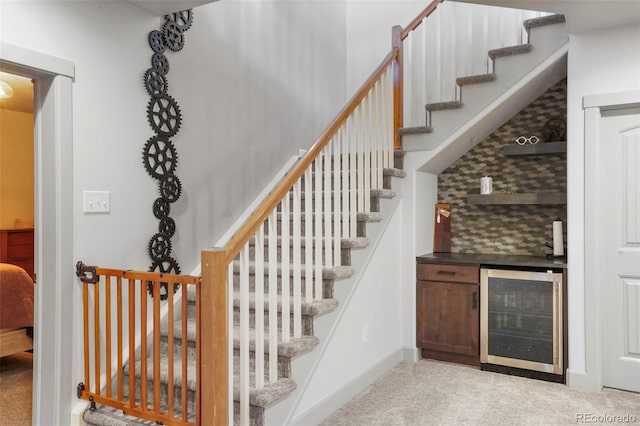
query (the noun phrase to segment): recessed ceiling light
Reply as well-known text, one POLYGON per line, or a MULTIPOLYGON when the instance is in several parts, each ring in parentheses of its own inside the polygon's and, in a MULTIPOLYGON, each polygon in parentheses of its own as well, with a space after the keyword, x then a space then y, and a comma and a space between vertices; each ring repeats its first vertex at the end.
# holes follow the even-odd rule
POLYGON ((5 98, 9 98, 13 96, 14 95, 14 91, 12 87, 7 83, 3 81, 0 81, 0 98, 4 99, 5 98))

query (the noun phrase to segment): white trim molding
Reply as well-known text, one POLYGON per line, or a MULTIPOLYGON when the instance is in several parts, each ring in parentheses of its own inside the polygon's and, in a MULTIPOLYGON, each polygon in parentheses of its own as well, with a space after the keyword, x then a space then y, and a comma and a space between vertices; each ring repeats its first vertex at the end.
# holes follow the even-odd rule
POLYGON ((585 199, 584 204, 585 218, 584 237, 585 235, 584 268, 585 345, 585 371, 579 371, 567 370, 568 384, 572 387, 596 390, 601 390, 603 382, 602 371, 601 324, 602 320, 601 285, 597 279, 598 275, 597 249, 600 238, 598 224, 598 207, 602 201, 598 199, 597 184, 599 180, 598 151, 600 144, 600 131, 602 111, 640 107, 640 91, 625 92, 587 96, 583 98, 583 103, 585 127, 585 164, 590 167, 585 167, 584 176, 585 199))
POLYGON ((69 424, 76 384, 74 380, 74 366, 82 360, 74 349, 74 308, 80 306, 81 294, 73 273, 73 179, 72 158, 73 142, 72 83, 75 68, 72 62, 5 43, 0 43, 0 69, 35 79, 35 117, 34 122, 35 162, 35 271, 39 285, 35 286, 34 373, 32 424, 69 424))

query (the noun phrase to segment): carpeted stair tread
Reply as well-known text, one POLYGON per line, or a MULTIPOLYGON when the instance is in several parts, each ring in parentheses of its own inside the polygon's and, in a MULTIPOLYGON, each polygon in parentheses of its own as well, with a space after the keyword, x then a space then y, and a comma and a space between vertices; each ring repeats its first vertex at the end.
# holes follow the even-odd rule
MULTIPOLYGON (((315 316, 324 314, 333 311, 338 305, 338 301, 334 299, 323 299, 311 302, 301 302, 301 311, 302 315, 310 315, 315 316)), ((234 298, 233 303, 235 309, 240 307, 241 300, 239 292, 234 291, 233 296, 234 298)), ((256 306, 255 299, 255 293, 251 292, 249 295, 249 309, 254 310, 256 306)), ((277 295, 277 311, 282 313, 282 299, 281 295, 277 295)), ((264 310, 268 312, 269 304, 269 298, 265 294, 264 299, 264 310)), ((290 312, 293 313, 293 298, 290 297, 291 300, 290 305, 290 312)))
MULTIPOLYGON (((306 352, 312 349, 319 343, 319 339, 314 336, 291 337, 289 342, 282 342, 282 334, 278 329, 278 352, 279 356, 289 357, 293 357, 306 352)), ((195 320, 189 319, 187 322, 187 340, 190 342, 195 342, 196 328, 195 320)), ((182 321, 176 321, 174 324, 174 339, 182 339, 182 321)), ((234 331, 233 344, 234 349, 240 349, 239 327, 234 325, 234 331)), ((255 329, 249 329, 250 352, 255 350, 255 329)), ((269 353, 269 333, 265 331, 264 335, 265 353, 269 353)), ((167 337, 166 327, 161 332, 161 336, 167 337)), ((180 358, 181 351, 177 351, 174 355, 176 358, 180 358)))
MULTIPOLYGON (((311 350, 319 344, 319 339, 315 336, 309 336, 291 337, 288 342, 283 342, 281 338, 281 331, 278 329, 278 355, 281 357, 286 357, 293 358, 311 350)), ((240 326, 234 326, 234 334, 233 341, 234 349, 240 349, 240 326)), ((254 353, 256 339, 255 334, 255 330, 250 328, 249 331, 249 351, 254 353)), ((265 351, 265 355, 269 353, 269 333, 265 332, 263 338, 265 351)))
POLYGON ((417 126, 415 127, 407 127, 399 128, 398 130, 398 134, 401 135, 424 134, 428 134, 433 132, 433 128, 430 126, 417 126))
MULTIPOLYGON (((387 189, 370 189, 370 195, 374 197, 385 198, 392 198, 396 196, 396 194, 393 190, 387 189)), ((306 192, 303 187, 300 193, 301 200, 305 200, 306 192)), ((330 191, 330 197, 334 197, 336 192, 337 191, 330 191)), ((338 194, 342 195, 346 191, 338 190, 338 194)), ((313 196, 315 196, 316 192, 314 188, 312 191, 313 196)), ((349 194, 353 191, 347 190, 345 194, 349 194)), ((321 191, 323 195, 323 199, 326 191, 321 191)), ((291 198, 293 198, 293 194, 291 192, 291 198)))
POLYGON ((406 171, 402 169, 396 168, 385 168, 383 172, 384 177, 385 176, 389 176, 402 178, 406 177, 406 171))
MULTIPOLYGON (((362 248, 366 247, 370 244, 370 240, 366 237, 356 237, 352 238, 341 238, 341 248, 362 248)), ((300 238, 300 245, 302 248, 306 247, 306 238, 300 238)), ((277 246, 280 247, 282 246, 282 238, 279 234, 277 237, 277 246)), ((255 246, 255 239, 253 236, 249 242, 249 246, 255 246)), ((294 241, 294 237, 289 237, 289 245, 292 246, 294 241)), ((269 241, 268 237, 265 237, 265 247, 267 247, 269 241)), ((326 241, 322 238, 322 244, 324 248, 326 245, 326 241)), ((315 239, 314 242, 315 245, 315 239)))
POLYGON ((541 17, 536 18, 532 18, 524 21, 523 26, 527 31, 532 28, 561 23, 565 23, 565 16, 561 14, 552 14, 554 15, 549 15, 541 17))
POLYGON ((533 47, 532 44, 525 44, 510 46, 497 49, 493 49, 488 52, 488 56, 492 59, 497 59, 495 58, 522 54, 527 53, 531 51, 533 47))
POLYGON ((470 76, 460 77, 456 79, 456 85, 461 86, 491 82, 495 81, 497 77, 495 73, 490 73, 488 74, 482 74, 470 76))
MULTIPOLYGON (((336 266, 328 268, 323 268, 323 279, 330 280, 335 280, 352 277, 351 276, 353 272, 351 266, 336 266)), ((234 260, 233 265, 233 269, 234 273, 240 273, 240 264, 239 260, 234 260)), ((248 262, 249 266, 249 274, 255 274, 255 262, 252 260, 248 262)), ((306 271, 306 265, 302 264, 298 266, 301 273, 301 277, 305 277, 306 271)), ((282 266, 279 262, 277 265, 277 272, 278 276, 282 276, 282 266)), ((265 276, 269 271, 270 267, 269 262, 265 262, 264 268, 265 276)), ((293 277, 294 271, 294 266, 290 265, 289 275, 293 277)))
MULTIPOLYGON (((355 215, 358 222, 378 222, 383 219, 382 215, 378 212, 372 212, 368 213, 360 212, 355 215)), ((291 221, 296 215, 292 212, 288 213, 291 221)), ((281 220, 282 216, 282 212, 277 212, 277 219, 281 220)), ((304 222, 305 218, 304 212, 299 215, 302 221, 304 222)), ((335 212, 329 212, 332 218, 335 216, 335 212)), ((324 218, 326 213, 323 212, 322 216, 324 220, 324 218)), ((339 212, 341 220, 342 218, 342 212, 339 212)))
MULTIPOLYGON (((277 402, 285 397, 295 390, 297 386, 294 380, 287 378, 279 378, 278 380, 272 383, 265 383, 264 387, 260 389, 251 388, 249 392, 249 399, 250 405, 261 407, 267 407, 277 402)), ((234 401, 240 401, 239 381, 239 377, 234 376, 234 382, 233 393, 234 401)), ((255 383, 255 375, 252 371, 250 379, 250 383, 255 383)))
MULTIPOLYGON (((294 381, 288 378, 280 378, 276 381, 272 383, 266 383, 264 388, 260 389, 255 389, 255 374, 252 370, 249 379, 250 386, 249 395, 250 404, 256 406, 265 407, 274 403, 281 399, 295 389, 296 385, 294 381)), ((313 339, 303 338, 292 339, 292 342, 284 344, 279 344, 279 356, 292 357, 310 350, 318 344, 318 338, 313 339), (286 347, 289 353, 281 353, 280 350, 281 345, 286 347)), ((196 390, 195 365, 195 360, 189 359, 187 362, 187 389, 192 392, 196 390)), ((178 388, 182 386, 182 359, 177 356, 174 360, 174 387, 178 388)), ((168 383, 169 372, 168 365, 164 356, 165 361, 161 363, 160 376, 160 382, 165 387, 168 383)), ((233 392, 234 400, 239 401, 240 394, 239 387, 239 374, 234 374, 234 383, 233 392)), ((153 365, 149 362, 147 365, 147 380, 154 383, 153 372, 153 365)), ((135 374, 138 379, 140 376, 140 371, 141 361, 135 362, 135 374)), ((125 367, 125 374, 128 374, 129 369, 127 364, 125 367)), ((265 341, 265 352, 268 353, 268 347, 265 341)))
POLYGON ((437 111, 456 109, 462 108, 464 104, 462 101, 448 101, 444 102, 430 103, 425 105, 425 109, 430 112, 437 111))

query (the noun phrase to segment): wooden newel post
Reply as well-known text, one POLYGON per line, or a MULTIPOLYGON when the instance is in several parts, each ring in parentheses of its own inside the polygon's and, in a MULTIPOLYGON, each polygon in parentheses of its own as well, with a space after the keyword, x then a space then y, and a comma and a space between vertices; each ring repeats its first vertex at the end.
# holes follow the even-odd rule
POLYGON ((393 110, 394 124, 393 128, 394 134, 394 149, 402 149, 402 139, 398 132, 398 129, 403 127, 403 49, 402 36, 403 28, 400 26, 394 26, 392 29, 392 48, 398 47, 398 53, 393 66, 393 75, 394 79, 393 84, 393 89, 394 103, 393 110))
POLYGON ((200 346, 199 415, 198 424, 207 425, 226 426, 228 422, 228 398, 232 396, 228 395, 228 362, 227 285, 227 270, 226 253, 223 249, 213 251, 202 251, 201 256, 201 282, 200 333, 200 346))

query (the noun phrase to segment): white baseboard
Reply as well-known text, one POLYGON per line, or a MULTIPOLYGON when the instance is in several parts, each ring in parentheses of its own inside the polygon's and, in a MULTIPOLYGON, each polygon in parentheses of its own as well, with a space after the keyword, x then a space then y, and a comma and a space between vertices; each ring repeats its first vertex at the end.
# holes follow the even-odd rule
POLYGON ((412 362, 417 362, 420 358, 420 351, 418 348, 412 347, 403 347, 402 349, 403 361, 412 362))
POLYGON ((83 418, 83 414, 85 410, 89 407, 89 402, 84 400, 79 400, 81 401, 76 402, 72 409, 70 413, 70 426, 87 426, 83 418))
POLYGON ((291 425, 303 426, 317 425, 336 411, 361 392, 368 386, 400 362, 404 360, 405 350, 407 348, 402 348, 388 356, 355 378, 338 389, 323 400, 297 417, 292 420, 291 425))
POLYGON ((584 372, 578 372, 567 369, 566 374, 566 385, 571 388, 598 391, 602 391, 602 385, 601 381, 596 378, 593 374, 590 375, 584 372))

